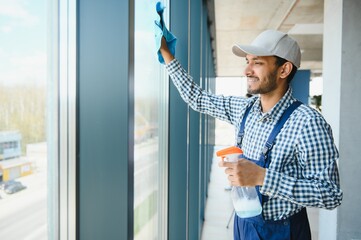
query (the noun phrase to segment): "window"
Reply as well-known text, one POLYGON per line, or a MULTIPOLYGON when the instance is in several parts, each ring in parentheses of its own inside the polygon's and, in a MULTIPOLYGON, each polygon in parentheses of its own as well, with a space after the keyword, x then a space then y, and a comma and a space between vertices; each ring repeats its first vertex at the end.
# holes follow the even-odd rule
POLYGON ((0 50, 0 177, 0 235, 2 239, 48 239, 48 201, 53 198, 48 192, 48 165, 53 159, 48 159, 47 154, 49 149, 47 144, 48 136, 52 133, 47 132, 47 117, 52 110, 47 104, 47 91, 48 87, 47 74, 47 1, 43 0, 32 1, 22 0, 16 0, 10 1, 0 0, 0 37, 1 41, 0 50))
POLYGON ((164 67, 158 62, 155 48, 154 31, 154 21, 157 16, 155 9, 156 0, 135 0, 135 43, 134 47, 135 51, 134 74, 135 97, 134 148, 134 189, 135 193, 134 198, 134 238, 139 240, 144 239, 165 239, 167 226, 167 202, 166 187, 167 151, 167 97, 168 81, 164 71, 164 67))

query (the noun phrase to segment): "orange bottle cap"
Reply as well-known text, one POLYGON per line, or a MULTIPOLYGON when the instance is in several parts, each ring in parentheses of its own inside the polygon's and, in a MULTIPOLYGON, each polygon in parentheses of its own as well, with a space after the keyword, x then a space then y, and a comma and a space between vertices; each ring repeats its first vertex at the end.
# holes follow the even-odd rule
POLYGON ((241 149, 235 146, 230 146, 232 147, 228 147, 220 150, 216 152, 216 154, 218 157, 227 155, 232 154, 241 154, 244 152, 241 149))

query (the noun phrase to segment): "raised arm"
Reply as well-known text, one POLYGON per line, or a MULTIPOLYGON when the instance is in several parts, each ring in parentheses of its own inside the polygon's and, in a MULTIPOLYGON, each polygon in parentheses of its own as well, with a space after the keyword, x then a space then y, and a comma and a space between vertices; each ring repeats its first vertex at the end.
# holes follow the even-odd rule
POLYGON ((174 58, 174 57, 169 50, 167 46, 166 41, 164 37, 162 37, 160 51, 163 57, 166 64, 169 64, 174 58))

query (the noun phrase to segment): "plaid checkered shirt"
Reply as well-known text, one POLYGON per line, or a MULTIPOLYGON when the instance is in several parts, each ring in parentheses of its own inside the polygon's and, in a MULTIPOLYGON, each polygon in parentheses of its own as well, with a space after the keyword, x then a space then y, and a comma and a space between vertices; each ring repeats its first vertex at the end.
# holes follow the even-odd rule
MULTIPOLYGON (((260 193, 270 198, 263 206, 263 216, 265 220, 280 220, 285 219, 300 211, 304 207, 314 207, 332 209, 340 205, 343 194, 340 188, 339 177, 337 166, 339 155, 333 140, 331 127, 317 111, 303 104, 291 114, 291 115, 276 138, 275 143, 269 155, 270 164, 266 172, 264 182, 260 189, 260 193)), ((245 133, 242 143, 242 149, 246 158, 258 160, 265 144, 273 128, 284 111, 296 100, 292 96, 291 87, 282 98, 269 112, 263 113, 261 109, 260 98, 256 96, 249 98, 231 96, 215 95, 203 90, 193 82, 192 78, 181 66, 179 61, 175 59, 165 66, 169 74, 184 101, 194 110, 227 122, 235 126, 236 134, 236 140, 244 113, 248 106, 253 105, 247 118, 245 126, 245 133)))

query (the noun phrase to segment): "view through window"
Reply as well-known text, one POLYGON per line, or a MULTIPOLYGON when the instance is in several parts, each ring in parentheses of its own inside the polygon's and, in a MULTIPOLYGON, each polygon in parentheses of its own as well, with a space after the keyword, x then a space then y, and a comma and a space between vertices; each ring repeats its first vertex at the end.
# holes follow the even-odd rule
POLYGON ((164 71, 164 67, 158 62, 156 53, 154 35, 154 21, 157 17, 155 8, 156 0, 135 0, 135 43, 134 47, 135 51, 134 74, 135 99, 134 134, 134 175, 134 239, 164 239, 163 235, 166 228, 166 215, 166 194, 164 190, 167 186, 163 185, 168 181, 165 179, 166 171, 166 135, 167 127, 166 114, 167 105, 165 97, 166 96, 167 82, 164 71))
POLYGON ((0 125, 0 238, 9 240, 32 239, 47 239, 47 217, 48 212, 47 205, 48 196, 47 191, 47 135, 46 131, 47 105, 47 16, 46 12, 47 8, 45 0, 0 0, 0 125))

